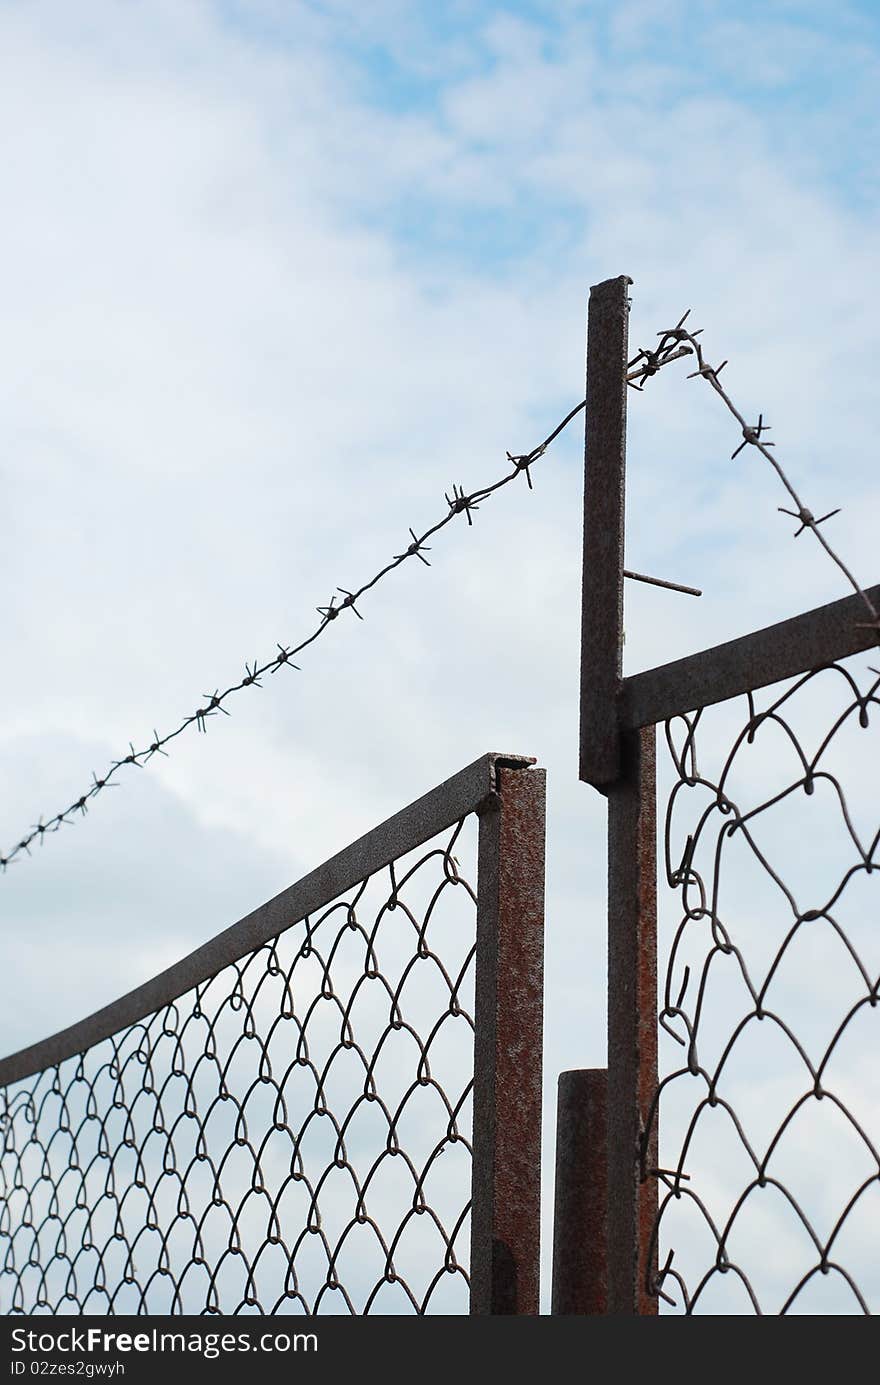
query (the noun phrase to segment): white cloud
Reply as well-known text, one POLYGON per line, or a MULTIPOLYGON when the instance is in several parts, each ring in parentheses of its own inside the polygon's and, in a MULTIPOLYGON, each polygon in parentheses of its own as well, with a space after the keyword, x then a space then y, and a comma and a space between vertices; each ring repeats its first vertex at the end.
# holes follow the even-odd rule
MULTIPOLYGON (((0 374, 5 661, 0 738, 5 772, 0 844, 83 791, 92 768, 193 710, 204 692, 236 678, 243 662, 304 635, 335 585, 358 582, 444 510, 443 489, 490 480, 503 469, 504 451, 530 448, 580 394, 587 285, 622 271, 634 276, 633 340, 646 340, 690 304, 744 409, 769 417, 777 447, 817 511, 846 504, 833 532, 865 581, 874 581, 876 489, 870 413, 877 306, 874 211, 843 202, 826 163, 788 158, 777 115, 727 90, 713 92, 651 40, 681 7, 618 6, 609 59, 578 6, 564 7, 557 42, 501 7, 472 35, 428 38, 406 5, 260 6, 245 31, 224 23, 210 4, 68 6, 47 2, 0 11, 2 49, 4 331, 0 374), (405 110, 378 109, 356 48, 359 42, 386 44, 409 74, 439 85, 435 99, 405 110)), ((560 1068, 601 1062, 604 964, 602 805, 576 782, 580 471, 577 426, 536 468, 536 494, 512 486, 436 543, 431 573, 413 563, 363 603, 367 623, 341 623, 303 657, 303 673, 280 676, 146 771, 155 799, 133 781, 3 882, 5 967, 40 999, 5 1028, 8 1045, 42 1033, 48 1009, 66 1023, 186 950, 487 748, 537 753, 550 770, 548 1103, 560 1068), (112 947, 113 966, 65 991, 85 931, 93 958, 112 947), (66 927, 39 968, 32 939, 61 908, 66 927), (117 951, 118 919, 138 919, 148 941, 117 951), (147 916, 166 920, 154 947, 147 916)), ((728 460, 738 436, 701 383, 671 378, 673 369, 631 402, 630 564, 705 587, 702 604, 642 589, 627 592, 627 667, 647 666, 843 594, 837 573, 805 539, 791 542, 775 478, 757 459, 728 460)), ((727 53, 731 35, 719 21, 704 42, 727 53)), ((788 46, 776 63, 812 62, 809 38, 800 57, 788 46)))

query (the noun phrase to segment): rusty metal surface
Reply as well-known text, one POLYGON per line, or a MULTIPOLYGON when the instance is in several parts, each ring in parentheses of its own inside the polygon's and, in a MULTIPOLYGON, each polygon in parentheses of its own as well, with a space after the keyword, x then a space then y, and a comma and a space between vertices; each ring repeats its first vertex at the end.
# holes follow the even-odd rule
POLYGON ((552 1315, 605 1315, 608 1307, 607 1260, 607 1069, 585 1069, 562 1072, 559 1077, 557 1109, 552 1302, 552 1315))
POLYGON ((640 1176, 640 1141, 656 1084, 656 927, 654 731, 631 733, 621 727, 619 704, 622 682, 623 592, 625 532, 626 399, 628 386, 628 276, 619 276, 591 289, 588 325, 580 717, 580 777, 609 796, 607 1158, 607 1312, 615 1314, 655 1314, 658 1300, 643 1291, 645 1262, 657 1190, 640 1176))
POLYGON ((648 1119, 657 1088, 657 979, 655 734, 653 727, 623 735, 622 777, 609 791, 608 1012, 608 1313, 619 1315, 656 1315, 657 1295, 648 1291, 655 1278, 648 1263, 657 1203, 657 1183, 641 1170, 656 1167, 656 1130, 648 1119))
MULTIPOLYGON (((756 714, 755 691, 793 677, 809 683, 818 670, 842 671, 835 662, 880 644, 880 586, 864 589, 826 535, 838 509, 814 515, 782 467, 764 416, 741 411, 719 378, 727 362, 710 365, 700 333, 685 325, 689 314, 658 334, 659 342, 625 362, 627 279, 608 280, 591 291, 588 344, 581 688, 580 775, 609 798, 608 1156, 607 1183, 608 1228, 607 1313, 649 1315, 676 1289, 688 1313, 717 1275, 739 1276, 757 1306, 747 1275, 728 1253, 728 1232, 741 1213, 737 1202, 726 1224, 713 1221, 701 1190, 688 1182, 683 1163, 704 1107, 716 1107, 718 1073, 699 1067, 695 1038, 698 1019, 682 1008, 686 1001, 709 1028, 704 999, 708 962, 695 986, 688 965, 666 989, 663 1023, 687 1047, 687 1066, 673 1074, 677 1098, 687 1077, 707 1086, 688 1130, 677 1169, 658 1168, 657 986, 655 725, 662 723, 685 722, 685 750, 676 758, 681 787, 703 789, 693 800, 703 811, 677 869, 667 861, 668 882, 686 895, 681 933, 691 941, 711 933, 710 958, 736 956, 755 1006, 745 1021, 768 1019, 763 993, 748 977, 745 961, 727 935, 712 892, 693 866, 694 843, 716 808, 719 815, 717 859, 730 835, 750 832, 724 788, 726 771, 719 782, 700 778, 692 746, 701 710, 746 693, 749 723, 732 754, 767 724, 783 729, 800 758, 805 796, 811 796, 818 774, 780 710, 788 692, 766 717, 756 714), (750 448, 771 465, 788 497, 779 512, 819 544, 855 595, 626 680, 622 678, 622 581, 624 552, 626 387, 641 390, 657 371, 686 356, 697 366, 691 374, 712 389, 738 427, 731 461, 750 448), (671 1254, 658 1274, 658 1183, 662 1190, 666 1232, 688 1198, 715 1238, 716 1255, 700 1280, 673 1265, 671 1254)), ((589 1153, 572 1169, 577 1094, 572 1080, 560 1098, 560 1209, 580 1184, 596 1177, 588 1169, 589 1153)), ((786 1312, 816 1275, 845 1270, 830 1262, 831 1244, 874 1178, 872 1173, 824 1239, 792 1197, 791 1204, 815 1247, 815 1261, 792 1289, 786 1312)), ((852 704, 820 745, 819 757, 851 716, 866 728, 877 685, 863 697, 851 679, 852 704)), ((727 1108, 756 1174, 743 1199, 766 1184, 765 1166, 776 1144, 760 1160, 732 1106, 727 1108)), ((579 1289, 574 1247, 557 1256, 558 1301, 579 1289)), ((876 869, 873 854, 855 834, 840 785, 831 785, 860 859, 850 874, 876 869)), ((799 1049, 814 1087, 785 1113, 775 1140, 779 1141, 802 1103, 823 1098, 821 1074, 799 1049)), ((824 1063, 862 1005, 876 1006, 876 987, 854 953, 868 992, 842 1021, 824 1063)), ((822 910, 801 910, 773 965, 777 967, 802 925, 815 923, 822 910)), ((761 864, 795 907, 782 879, 752 843, 761 864)), ((878 1146, 858 1127, 875 1170, 878 1146)), ((851 1277, 846 1281, 862 1309, 868 1301, 851 1277)), ((568 1231, 560 1212, 555 1234, 561 1247, 568 1231)), ((790 788, 753 811, 760 813, 792 793, 790 788)))
POLYGON ((622 275, 593 287, 590 292, 587 351, 587 401, 585 443, 583 566, 580 713, 580 779, 602 789, 619 777, 620 747, 616 703, 622 672, 624 536, 628 324, 629 304, 627 290, 631 280, 622 275))
POLYGON ((623 574, 624 578, 637 581, 641 583, 655 586, 660 588, 698 597, 702 596, 702 590, 691 586, 624 569, 623 574))
POLYGON ((544 776, 524 756, 484 756, 165 974, 79 1026, 5 1061, 0 1101, 0 1300, 3 1310, 20 1313, 318 1313, 537 1313, 540 1189, 544 776), (468 1217, 489 1240, 473 1238, 477 1274, 471 1304, 468 1217), (475 859, 478 889, 467 880, 466 851, 475 859))
MULTIPOLYGON (((863 599, 855 594, 723 644, 624 679, 619 707, 622 724, 631 728, 660 723, 676 715, 692 711, 800 674, 875 646, 876 634, 865 621, 863 599)), ((867 589, 870 600, 880 605, 880 585, 867 589)))
POLYGON ((534 764, 532 758, 488 753, 357 840, 309 874, 172 966, 110 1005, 62 1031, 0 1060, 0 1087, 67 1059, 166 1005, 328 903, 333 898, 454 823, 496 791, 498 767, 534 764))
POLYGON ((545 776, 542 770, 515 771, 499 768, 497 797, 486 802, 480 812, 475 1063, 474 1076, 474 1197, 471 1260, 471 1313, 482 1315, 537 1314, 539 1310, 540 1194, 542 1091, 545 776))

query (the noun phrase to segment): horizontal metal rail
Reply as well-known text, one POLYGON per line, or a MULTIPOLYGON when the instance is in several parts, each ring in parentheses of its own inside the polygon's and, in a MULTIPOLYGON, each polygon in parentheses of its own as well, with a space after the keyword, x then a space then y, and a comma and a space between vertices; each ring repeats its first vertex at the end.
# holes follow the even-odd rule
POLYGON ((499 767, 524 768, 535 762, 530 758, 488 753, 369 832, 301 879, 166 970, 109 1005, 69 1027, 0 1060, 0 1088, 62 1062, 152 1014, 215 975, 221 969, 236 962, 398 858, 415 849, 481 805, 497 792, 499 767))
MULTIPOLYGON (((720 645, 624 679, 620 696, 620 722, 625 729, 638 729, 816 669, 831 662, 869 649, 877 645, 877 631, 866 622, 864 601, 853 595, 720 645)), ((867 594, 872 602, 880 602, 880 585, 869 588, 867 594)))

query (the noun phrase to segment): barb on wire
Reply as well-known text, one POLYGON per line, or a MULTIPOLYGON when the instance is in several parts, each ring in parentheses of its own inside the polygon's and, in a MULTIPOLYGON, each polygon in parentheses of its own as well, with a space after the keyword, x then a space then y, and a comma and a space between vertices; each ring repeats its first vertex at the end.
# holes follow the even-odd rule
POLYGON ((740 426, 742 440, 732 455, 732 460, 747 446, 755 447, 771 465, 795 506, 794 510, 778 507, 780 512, 795 518, 800 526, 793 537, 797 537, 805 530, 809 530, 841 572, 868 612, 869 618, 864 627, 875 631, 880 645, 880 612, 845 562, 818 528, 841 511, 839 507, 817 518, 804 503, 776 456, 769 450, 776 445, 766 441, 763 435, 770 429, 761 413, 756 424, 750 424, 718 379, 728 360, 714 368, 706 359, 702 344, 697 340, 703 329, 691 330, 685 326, 690 313, 689 308, 674 326, 657 333, 659 340, 657 346, 651 349, 640 347, 627 366, 627 382, 632 388, 643 390, 645 382, 665 366, 685 355, 694 355, 698 367, 686 377, 706 379, 740 426))
POLYGON ((106 788, 118 787, 112 780, 124 766, 134 765, 141 769, 155 754, 167 755, 166 746, 194 724, 199 733, 207 733, 207 720, 220 712, 230 715, 225 703, 235 694, 251 686, 262 687, 261 679, 268 673, 277 673, 282 666, 300 671, 294 657, 310 645, 345 611, 350 611, 360 620, 365 619, 356 605, 383 579, 412 557, 427 566, 431 565, 424 553, 430 552, 429 540, 463 514, 469 526, 473 525, 473 514, 485 500, 524 473, 528 487, 532 489, 531 466, 544 455, 551 444, 585 407, 586 401, 582 399, 532 452, 519 455, 506 454, 511 468, 494 482, 468 493, 458 484, 453 485, 451 495, 445 494, 447 510, 443 517, 419 535, 410 527, 411 542, 368 581, 355 590, 338 587, 327 604, 316 608, 321 619, 316 628, 295 646, 276 644, 278 653, 263 663, 245 663, 245 676, 223 690, 216 688, 212 694, 203 694, 201 704, 172 730, 163 735, 154 729, 151 741, 141 751, 129 742, 129 754, 112 762, 101 777, 93 773, 91 788, 48 820, 41 818, 12 848, 0 853, 0 873, 18 862, 37 839, 42 844, 46 834, 73 822, 75 813, 86 814, 90 801, 106 788))

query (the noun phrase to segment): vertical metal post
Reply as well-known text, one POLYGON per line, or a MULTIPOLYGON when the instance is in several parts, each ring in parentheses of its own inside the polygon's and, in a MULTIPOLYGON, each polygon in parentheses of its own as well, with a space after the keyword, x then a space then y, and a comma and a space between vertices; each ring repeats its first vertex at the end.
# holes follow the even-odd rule
POLYGON ((640 1149, 647 1109, 656 1088, 656 922, 655 729, 622 733, 619 702, 622 682, 624 544, 629 277, 619 276, 591 288, 588 319, 581 673, 580 778, 607 794, 609 801, 607 1184, 607 1312, 614 1314, 655 1314, 658 1300, 648 1292, 647 1256, 656 1190, 654 1179, 640 1180, 641 1167, 656 1167, 656 1154, 640 1149))
POLYGON ((631 281, 626 275, 595 285, 590 291, 587 350, 580 723, 580 779, 601 788, 617 780, 620 768, 620 745, 617 705, 622 673, 626 414, 629 298, 626 292, 631 281))
POLYGON ((622 777, 609 791, 608 1040, 608 1313, 655 1315, 659 1302, 647 1289, 656 1269, 647 1262, 657 1204, 657 1183, 654 1177, 641 1178, 639 1170, 657 1167, 656 1145, 642 1149, 648 1111, 657 1086, 657 993, 655 727, 622 735, 622 777))
POLYGON ((553 1315, 604 1315, 607 1311, 607 1123, 606 1118, 607 1072, 604 1068, 561 1072, 559 1079, 557 1112, 552 1304, 553 1315))
POLYGON ((471 1314, 538 1314, 539 1306, 540 1194, 542 1090, 545 771, 498 767, 498 791, 481 810, 479 833, 478 903, 476 965, 473 1174, 471 1245, 471 1314))

